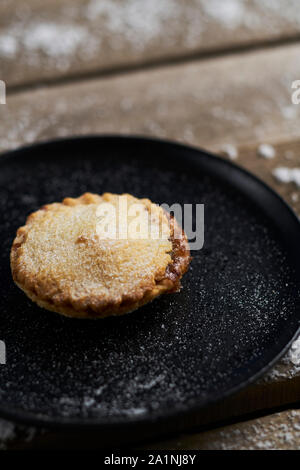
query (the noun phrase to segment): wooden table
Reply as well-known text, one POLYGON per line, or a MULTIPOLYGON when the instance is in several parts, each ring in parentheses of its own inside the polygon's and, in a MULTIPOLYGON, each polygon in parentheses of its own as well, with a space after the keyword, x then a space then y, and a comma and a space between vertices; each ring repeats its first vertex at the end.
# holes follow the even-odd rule
MULTIPOLYGON (((296 182, 283 183, 274 177, 273 171, 279 167, 300 168, 300 105, 292 103, 292 82, 300 79, 300 6, 293 0, 233 0, 221 1, 191 0, 187 2, 176 0, 29 0, 25 3, 17 0, 2 0, 0 4, 0 78, 7 83, 7 103, 0 106, 0 150, 4 151, 24 144, 60 136, 96 133, 138 134, 165 137, 215 151, 252 171, 274 188, 300 213, 300 188, 296 182), (268 158, 271 149, 275 151, 275 158, 268 158), (270 144, 271 148, 265 148, 260 144, 270 144)), ((190 433, 156 442, 138 444, 144 449, 300 449, 300 340, 267 375, 236 396, 228 399, 197 417, 190 433)), ((96 447, 100 444, 97 434, 86 442, 78 435, 67 436, 58 432, 28 428, 0 421, 0 448, 51 448, 69 446, 96 447)))

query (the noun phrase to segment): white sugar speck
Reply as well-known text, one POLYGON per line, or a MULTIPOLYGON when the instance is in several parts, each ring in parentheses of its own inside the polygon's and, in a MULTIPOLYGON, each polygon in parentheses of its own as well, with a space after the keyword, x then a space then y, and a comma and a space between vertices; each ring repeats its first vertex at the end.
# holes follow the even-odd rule
POLYGON ((47 55, 52 57, 67 56, 74 53, 79 46, 84 44, 88 39, 88 34, 85 28, 72 24, 72 26, 58 24, 49 22, 45 22, 32 25, 26 32, 23 39, 25 47, 29 50, 40 50, 47 55))
POLYGON ((14 439, 16 433, 15 432, 15 425, 12 423, 4 420, 0 420, 0 449, 4 449, 6 447, 6 443, 11 440, 14 439))
POLYGON ((274 158, 276 154, 274 147, 268 144, 260 144, 258 147, 257 151, 258 155, 264 158, 269 159, 274 158))
POLYGON ((300 187, 300 168, 276 167, 273 171, 273 175, 279 182, 284 183, 291 183, 291 182, 295 183, 297 187, 300 187))
POLYGON ((100 396, 105 388, 106 388, 106 385, 104 385, 95 390, 95 394, 96 396, 100 396))
POLYGON ((152 388, 165 378, 164 374, 160 374, 157 378, 155 378, 149 382, 148 383, 139 385, 139 389, 140 388, 147 390, 151 389, 152 388))
POLYGON ((238 151, 236 147, 234 145, 230 144, 226 144, 222 146, 221 150, 223 154, 229 158, 229 159, 234 160, 238 158, 238 151))
POLYGON ((300 365, 300 337, 297 337, 299 338, 295 341, 293 343, 291 347, 289 352, 289 356, 291 361, 294 365, 300 365))
POLYGON ((280 182, 284 183, 288 183, 291 182, 291 172, 289 168, 285 167, 278 167, 273 170, 273 174, 276 179, 280 182))
POLYGON ((1 35, 0 38, 0 56, 2 56, 8 58, 12 58, 16 55, 18 48, 18 43, 16 39, 13 35, 1 35))
POLYGON ((84 397, 83 406, 88 408, 94 405, 95 403, 95 399, 92 397, 84 397))
POLYGON ((121 5, 111 0, 90 0, 87 6, 86 13, 86 17, 92 21, 98 21, 99 17, 105 18, 106 28, 113 34, 119 33, 127 40, 133 43, 137 47, 141 46, 141 43, 146 43, 157 37, 162 30, 166 22, 174 20, 178 14, 178 10, 172 0, 145 0, 142 2, 139 0, 128 0, 121 5))
POLYGON ((202 3, 205 13, 210 17, 219 22, 221 21, 224 26, 230 29, 233 29, 243 23, 243 20, 246 13, 244 6, 239 0, 228 0, 225 2, 221 2, 218 0, 210 0, 202 3))
POLYGON ((130 409, 122 410, 123 413, 129 416, 136 416, 144 414, 147 412, 146 408, 132 408, 130 409))
POLYGON ((298 202, 299 198, 299 197, 298 193, 295 193, 295 192, 291 194, 291 200, 294 202, 298 202))

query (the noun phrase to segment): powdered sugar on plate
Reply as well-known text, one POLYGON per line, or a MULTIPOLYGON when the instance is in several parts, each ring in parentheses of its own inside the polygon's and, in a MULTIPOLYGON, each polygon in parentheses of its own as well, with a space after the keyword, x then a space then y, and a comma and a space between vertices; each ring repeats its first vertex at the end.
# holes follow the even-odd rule
MULTIPOLYGON (((38 431, 35 427, 29 426, 28 427, 24 426, 17 425, 13 422, 2 419, 0 419, 0 450, 4 450, 8 448, 10 444, 15 440, 18 439, 22 442, 28 443, 32 441, 35 437, 38 431)), ((39 432, 40 434, 44 433, 44 429, 40 429, 39 432)))
POLYGON ((8 442, 15 438, 16 434, 16 429, 15 425, 11 422, 4 420, 0 419, 0 449, 5 449, 8 442))

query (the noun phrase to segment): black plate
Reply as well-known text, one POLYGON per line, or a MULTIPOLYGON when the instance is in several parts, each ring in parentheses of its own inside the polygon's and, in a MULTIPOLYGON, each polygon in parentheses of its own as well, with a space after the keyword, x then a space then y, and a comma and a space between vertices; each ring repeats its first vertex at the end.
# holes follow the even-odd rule
POLYGON ((147 139, 109 136, 67 139, 31 146, 2 156, 0 161, 1 255, 0 278, 0 339, 6 342, 8 364, 0 366, 0 416, 42 425, 96 428, 105 434, 110 431, 133 436, 158 433, 188 423, 187 416, 245 386, 255 379, 282 355, 298 331, 300 315, 299 279, 300 275, 300 225, 295 215, 279 196, 253 176, 230 163, 199 150, 173 143, 147 139), (46 203, 62 200, 66 196, 78 196, 86 191, 101 193, 107 191, 119 193, 128 192, 140 197, 148 197, 159 203, 205 203, 205 241, 203 250, 194 252, 191 267, 183 281, 183 290, 178 294, 164 296, 128 316, 100 321, 84 321, 67 319, 37 307, 12 283, 9 262, 10 247, 17 227, 25 223, 26 215, 46 203))

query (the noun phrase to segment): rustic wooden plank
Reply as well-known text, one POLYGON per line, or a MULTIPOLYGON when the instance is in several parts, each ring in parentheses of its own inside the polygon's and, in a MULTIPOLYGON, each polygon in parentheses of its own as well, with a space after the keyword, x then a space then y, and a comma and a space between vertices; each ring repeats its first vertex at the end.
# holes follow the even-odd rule
POLYGON ((300 16, 298 4, 293 0, 228 0, 224 3, 220 0, 190 0, 186 3, 179 0, 81 0, 30 0, 21 3, 17 0, 2 0, 0 4, 0 78, 6 81, 8 86, 12 86, 45 80, 115 69, 205 53, 209 51, 221 51, 251 44, 252 45, 296 37, 300 35, 300 16))
POLYGON ((167 441, 154 443, 143 447, 143 449, 172 450, 259 450, 300 450, 300 410, 296 409, 290 410, 243 422, 223 427, 213 430, 201 433, 184 435, 167 441))
POLYGON ((137 133, 171 138, 212 149, 218 149, 227 144, 242 144, 255 141, 289 140, 300 135, 299 122, 300 106, 291 103, 291 83, 300 77, 299 45, 280 48, 184 65, 163 67, 157 70, 129 73, 112 78, 85 81, 77 84, 46 88, 8 96, 6 105, 0 105, 0 151, 24 143, 59 136, 97 132, 137 133))

